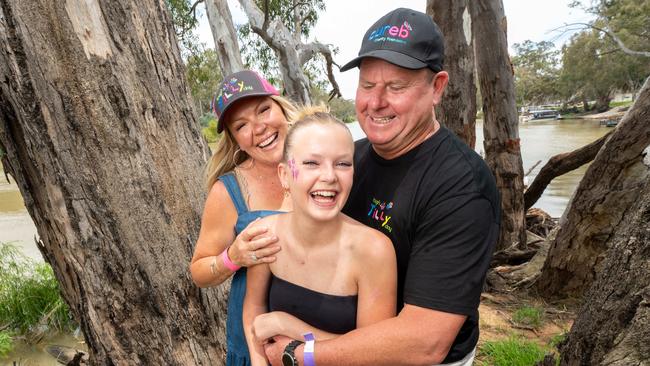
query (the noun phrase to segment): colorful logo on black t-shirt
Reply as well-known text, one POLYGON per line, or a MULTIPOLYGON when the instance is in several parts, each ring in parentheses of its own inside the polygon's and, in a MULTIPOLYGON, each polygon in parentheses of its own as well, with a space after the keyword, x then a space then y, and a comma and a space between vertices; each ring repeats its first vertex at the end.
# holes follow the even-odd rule
POLYGON ((373 198, 367 216, 374 220, 378 221, 381 227, 389 232, 392 232, 392 227, 388 224, 392 216, 388 215, 389 210, 393 207, 393 202, 387 202, 383 201, 373 198))

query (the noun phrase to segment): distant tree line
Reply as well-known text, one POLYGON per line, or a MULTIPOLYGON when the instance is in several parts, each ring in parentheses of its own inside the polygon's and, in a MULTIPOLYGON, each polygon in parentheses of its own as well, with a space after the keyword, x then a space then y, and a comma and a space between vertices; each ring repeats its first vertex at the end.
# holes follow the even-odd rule
POLYGON ((596 17, 592 22, 571 24, 556 30, 565 32, 579 29, 560 50, 556 50, 553 43, 548 41, 537 42, 527 41, 513 45, 516 53, 512 58, 515 74, 515 83, 518 105, 523 106, 559 102, 565 105, 577 103, 582 105, 583 110, 595 109, 600 112, 609 109, 609 104, 616 92, 634 93, 639 90, 650 71, 650 53, 645 51, 650 51, 650 0, 628 0, 612 1, 598 0, 585 5, 577 1, 570 6, 581 7, 596 17), (595 101, 592 107, 589 101, 595 101))

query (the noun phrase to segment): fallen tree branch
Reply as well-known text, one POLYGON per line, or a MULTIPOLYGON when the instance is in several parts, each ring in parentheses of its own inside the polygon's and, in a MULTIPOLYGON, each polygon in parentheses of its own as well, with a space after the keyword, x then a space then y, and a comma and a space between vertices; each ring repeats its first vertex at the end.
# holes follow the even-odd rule
POLYGON ((528 189, 524 192, 525 210, 533 206, 541 196, 548 185, 553 179, 557 177, 573 170, 593 160, 604 143, 608 140, 612 133, 610 132, 604 136, 597 140, 589 144, 571 152, 559 154, 552 157, 541 169, 528 189))

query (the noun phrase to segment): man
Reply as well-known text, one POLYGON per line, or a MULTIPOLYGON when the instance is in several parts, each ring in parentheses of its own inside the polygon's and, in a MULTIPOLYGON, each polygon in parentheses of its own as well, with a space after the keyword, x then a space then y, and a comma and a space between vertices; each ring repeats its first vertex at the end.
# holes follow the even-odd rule
POLYGON ((449 76, 442 68, 444 55, 442 35, 433 21, 425 14, 408 9, 396 9, 383 17, 366 32, 358 57, 343 67, 342 71, 359 66, 360 74, 356 100, 357 117, 368 138, 356 143, 354 184, 345 212, 350 216, 388 235, 395 246, 398 264, 398 316, 357 330, 328 341, 309 342, 307 347, 300 342, 278 337, 265 346, 268 358, 275 365, 431 365, 435 364, 472 365, 478 336, 478 308, 482 286, 499 230, 499 198, 493 177, 483 159, 436 121, 434 107, 439 104, 449 76))

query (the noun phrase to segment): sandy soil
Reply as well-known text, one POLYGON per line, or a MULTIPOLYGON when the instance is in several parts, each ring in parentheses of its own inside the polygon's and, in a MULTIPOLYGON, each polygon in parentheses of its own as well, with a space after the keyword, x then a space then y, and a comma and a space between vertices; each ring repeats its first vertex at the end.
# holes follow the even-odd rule
POLYGON ((623 117, 629 107, 618 107, 612 108, 606 112, 595 114, 590 114, 577 117, 583 119, 619 119, 623 117))

